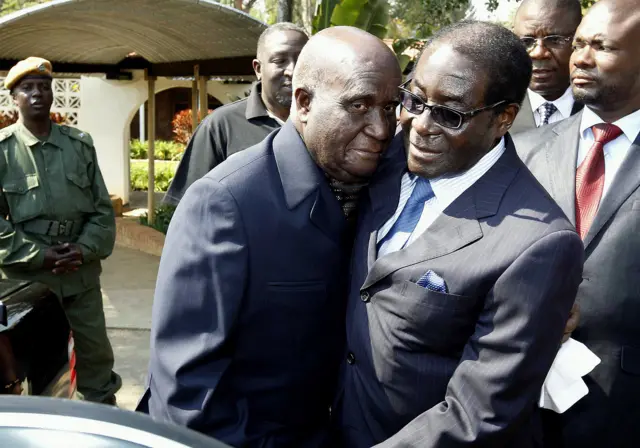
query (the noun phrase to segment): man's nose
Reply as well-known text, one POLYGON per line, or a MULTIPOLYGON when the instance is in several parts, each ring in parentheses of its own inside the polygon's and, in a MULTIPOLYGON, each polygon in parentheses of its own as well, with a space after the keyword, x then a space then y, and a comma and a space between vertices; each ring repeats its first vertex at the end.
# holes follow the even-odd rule
POLYGON ((366 133, 373 138, 380 141, 388 140, 392 127, 390 120, 393 120, 393 124, 395 127, 395 114, 388 114, 383 110, 376 110, 371 113, 372 118, 366 129, 366 133))
POLYGON ((573 52, 570 59, 570 63, 572 66, 584 68, 585 67, 593 67, 594 63, 591 47, 587 46, 581 48, 576 48, 573 52))
POLYGON ((414 117, 412 121, 411 125, 415 132, 422 136, 425 136, 439 133, 442 131, 439 127, 431 117, 431 110, 425 107, 425 110, 421 114, 414 117))
POLYGON ((547 47, 544 44, 542 39, 536 39, 536 40, 533 46, 529 51, 529 54, 532 60, 538 60, 549 59, 551 56, 551 54, 547 47))
POLYGON ((293 75, 294 70, 296 61, 295 60, 291 60, 287 66, 285 67, 284 74, 287 76, 292 77, 293 75))

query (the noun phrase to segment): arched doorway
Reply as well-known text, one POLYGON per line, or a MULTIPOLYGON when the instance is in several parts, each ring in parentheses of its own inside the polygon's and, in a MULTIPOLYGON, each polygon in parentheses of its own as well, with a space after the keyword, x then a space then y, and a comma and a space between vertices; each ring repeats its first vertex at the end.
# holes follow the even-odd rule
MULTIPOLYGON (((190 135, 192 127, 191 118, 191 104, 192 88, 177 86, 158 90, 155 96, 156 109, 155 170, 155 204, 160 203, 168 186, 174 175, 185 148, 185 132, 174 134, 174 121, 181 123, 177 126, 190 135), (178 135, 183 137, 182 142, 178 135)), ((129 181, 130 189, 128 209, 135 215, 146 212, 148 180, 148 144, 146 140, 146 126, 148 122, 148 99, 133 115, 129 124, 129 133, 130 137, 128 154, 129 162, 129 181), (141 122, 141 112, 143 121, 141 122)), ((208 93, 208 109, 213 110, 222 105, 220 101, 208 93)))
MULTIPOLYGON (((192 89, 184 87, 175 87, 160 92, 156 94, 156 139, 170 141, 174 139, 172 126, 172 122, 177 114, 183 111, 191 109, 191 101, 192 89)), ((140 113, 138 110, 131 122, 130 129, 130 135, 131 139, 140 139, 140 113)), ((220 101, 211 95, 208 95, 208 109, 212 110, 222 105, 220 101)), ((146 126, 147 120, 147 101, 144 105, 145 118, 143 122, 146 126)))

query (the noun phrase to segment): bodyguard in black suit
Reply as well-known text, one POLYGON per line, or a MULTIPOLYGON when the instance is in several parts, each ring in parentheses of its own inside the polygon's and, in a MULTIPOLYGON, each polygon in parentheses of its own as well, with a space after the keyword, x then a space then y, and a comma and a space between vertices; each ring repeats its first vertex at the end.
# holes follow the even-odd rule
POLYGON ((291 120, 258 145, 234 155, 192 186, 178 207, 169 230, 159 270, 153 313, 149 388, 143 400, 153 418, 185 425, 237 447, 300 448, 325 446, 331 401, 343 346, 347 276, 356 201, 393 135, 400 71, 395 55, 378 39, 360 29, 336 27, 317 34, 302 51, 293 78, 295 105, 291 120))
POLYGON ((514 34, 497 25, 479 22, 462 22, 437 33, 425 49, 415 69, 415 76, 402 92, 401 132, 390 148, 363 201, 354 252, 347 316, 347 349, 341 375, 341 386, 334 410, 344 448, 395 447, 438 448, 469 447, 503 447, 524 448, 540 446, 542 436, 537 407, 541 387, 559 347, 564 326, 580 282, 584 252, 580 239, 562 212, 519 159, 507 133, 525 93, 532 67, 524 49, 514 34))

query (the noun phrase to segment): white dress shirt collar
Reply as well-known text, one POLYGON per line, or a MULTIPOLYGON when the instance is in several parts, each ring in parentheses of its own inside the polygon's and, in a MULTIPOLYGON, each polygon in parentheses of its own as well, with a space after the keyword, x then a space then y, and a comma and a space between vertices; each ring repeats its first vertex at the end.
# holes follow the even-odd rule
POLYGON ((503 154, 506 148, 504 136, 498 144, 480 159, 475 165, 464 172, 451 175, 442 176, 437 178, 430 179, 430 183, 433 190, 434 194, 438 201, 439 206, 443 211, 466 190, 471 186, 491 168, 503 154))
MULTIPOLYGON (((612 123, 621 129, 625 136, 630 142, 634 142, 640 133, 640 110, 638 110, 612 123)), ((580 126, 580 132, 581 138, 593 141, 593 134, 590 128, 595 125, 605 123, 595 112, 588 107, 585 107, 583 113, 580 126)))
POLYGON ((561 114, 561 119, 565 119, 571 116, 571 114, 575 101, 572 92, 571 87, 569 87, 562 96, 554 101, 548 101, 537 93, 529 89, 528 92, 529 98, 531 105, 532 111, 536 112, 542 104, 549 102, 555 105, 557 109, 557 113, 561 114))
MULTIPOLYGON (((379 252, 379 256, 399 250, 406 244, 410 244, 414 241, 436 220, 438 216, 466 190, 487 173, 504 153, 506 149, 506 143, 503 137, 498 144, 486 154, 472 167, 464 172, 436 178, 429 180, 431 186, 435 196, 426 201, 422 214, 412 234, 397 234, 383 244, 379 252)), ((394 214, 379 230, 377 237, 378 244, 389 233, 405 207, 415 187, 417 177, 405 172, 401 179, 401 188, 398 205, 394 214)))

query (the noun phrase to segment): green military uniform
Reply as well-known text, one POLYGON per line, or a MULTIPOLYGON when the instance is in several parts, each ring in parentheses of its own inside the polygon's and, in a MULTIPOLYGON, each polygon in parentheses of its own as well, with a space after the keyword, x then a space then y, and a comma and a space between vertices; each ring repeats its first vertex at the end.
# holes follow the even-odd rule
POLYGON ((0 276, 37 281, 48 285, 61 299, 74 333, 78 390, 89 401, 102 401, 111 397, 121 387, 121 378, 113 372, 113 351, 107 337, 100 285, 101 260, 111 255, 115 239, 115 218, 109 195, 98 166, 96 154, 91 137, 77 129, 53 123, 48 139, 40 141, 20 122, 0 131, 0 276), (77 271, 56 275, 42 267, 46 248, 70 241, 79 245, 83 256, 83 263, 77 271))

